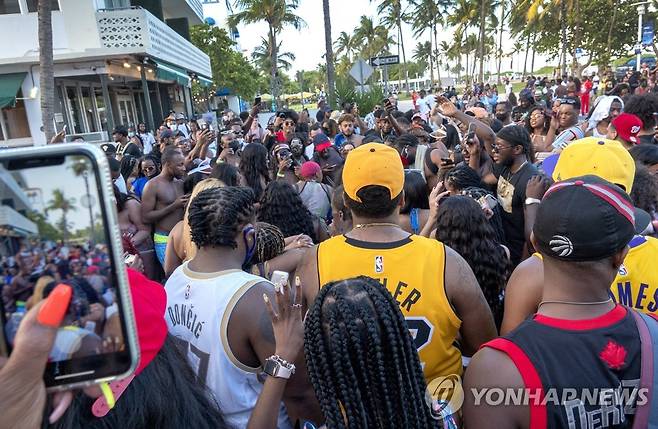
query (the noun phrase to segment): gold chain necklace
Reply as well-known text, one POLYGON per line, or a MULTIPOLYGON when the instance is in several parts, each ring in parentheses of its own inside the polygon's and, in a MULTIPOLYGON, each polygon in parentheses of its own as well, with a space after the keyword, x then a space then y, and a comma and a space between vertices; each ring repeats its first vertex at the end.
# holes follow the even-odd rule
POLYGON ((358 224, 353 227, 356 229, 363 229, 371 227, 384 226, 395 227, 399 228, 401 227, 397 224, 393 223, 368 223, 364 224, 358 224))

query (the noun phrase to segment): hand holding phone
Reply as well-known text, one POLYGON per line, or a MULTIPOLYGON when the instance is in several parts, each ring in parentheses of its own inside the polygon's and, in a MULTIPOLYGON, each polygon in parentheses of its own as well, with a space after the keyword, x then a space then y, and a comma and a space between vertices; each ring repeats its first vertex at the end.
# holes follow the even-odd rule
MULTIPOLYGON (((0 371, 0 395, 3 399, 3 424, 9 427, 38 426, 43 418, 46 396, 44 392, 43 370, 49 358, 50 349, 49 345, 54 343, 60 326, 65 316, 72 297, 72 289, 69 285, 60 284, 51 292, 49 296, 27 313, 21 322, 21 329, 17 335, 14 348, 7 361, 0 371), (16 386, 22 386, 21 395, 15 393, 16 386)), ((72 396, 71 392, 53 396, 53 408, 57 409, 59 404, 72 396)), ((51 417, 55 417, 54 411, 51 417)))
MULTIPOLYGON (((97 203, 89 207, 89 212, 80 210, 84 215, 69 218, 66 225, 69 231, 60 238, 54 248, 48 246, 45 232, 36 227, 35 237, 40 237, 28 244, 33 252, 43 252, 46 248, 50 257, 59 257, 69 262, 61 282, 75 286, 87 273, 87 266, 80 262, 81 258, 106 262, 107 268, 100 269, 97 265, 95 272, 115 295, 123 349, 104 354, 101 339, 96 332, 84 328, 104 313, 106 304, 97 291, 90 292, 78 287, 70 287, 69 305, 65 305, 58 314, 60 319, 50 326, 63 325, 53 347, 45 347, 48 362, 42 374, 46 388, 60 390, 126 376, 137 366, 137 349, 130 295, 122 255, 122 248, 115 210, 116 202, 109 197, 113 194, 107 157, 95 146, 83 144, 67 144, 0 151, 0 172, 19 172, 23 180, 20 184, 14 181, 12 174, 0 174, 0 199, 4 200, 17 198, 7 190, 37 188, 42 190, 44 200, 58 198, 72 202, 86 198, 97 203), (75 230, 81 237, 84 247, 71 240, 75 230), (68 258, 66 249, 75 249, 79 259, 68 258)), ((46 219, 54 221, 53 215, 36 205, 33 209, 46 219)), ((7 350, 20 349, 20 337, 17 342, 4 344, 7 350)), ((49 293, 45 291, 43 297, 49 299, 56 289, 49 293)))

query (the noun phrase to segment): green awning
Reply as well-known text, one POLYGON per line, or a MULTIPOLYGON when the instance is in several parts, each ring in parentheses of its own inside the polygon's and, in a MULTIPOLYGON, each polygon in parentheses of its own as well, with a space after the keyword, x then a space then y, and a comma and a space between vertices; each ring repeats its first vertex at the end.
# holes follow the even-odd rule
POLYGON ((209 79, 202 76, 198 76, 199 84, 203 86, 204 87, 209 87, 213 85, 213 83, 212 79, 209 79))
POLYGON ((155 61, 157 66, 157 70, 156 74, 158 79, 171 81, 175 81, 179 84, 185 86, 189 86, 190 82, 190 77, 184 69, 165 63, 159 61, 155 61))
POLYGON ((26 72, 18 72, 20 73, 0 74, 0 108, 10 107, 14 107, 16 103, 16 96, 27 74, 26 72))

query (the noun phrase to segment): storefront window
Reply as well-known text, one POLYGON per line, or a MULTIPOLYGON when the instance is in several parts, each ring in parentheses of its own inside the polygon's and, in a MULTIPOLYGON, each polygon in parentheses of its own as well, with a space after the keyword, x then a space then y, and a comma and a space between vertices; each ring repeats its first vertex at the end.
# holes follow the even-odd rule
POLYGON ((91 96, 91 91, 89 87, 82 87, 81 89, 84 112, 88 127, 89 132, 95 132, 99 131, 94 112, 93 106, 93 102, 91 96))
POLYGON ((77 92, 75 87, 65 87, 66 98, 66 102, 70 116, 72 129, 69 130, 69 134, 77 134, 84 133, 80 109, 79 101, 77 97, 77 92))
POLYGON ((102 131, 108 131, 107 112, 105 101, 103 97, 102 91, 99 87, 99 89, 95 89, 95 93, 96 103, 98 116, 100 123, 102 131))

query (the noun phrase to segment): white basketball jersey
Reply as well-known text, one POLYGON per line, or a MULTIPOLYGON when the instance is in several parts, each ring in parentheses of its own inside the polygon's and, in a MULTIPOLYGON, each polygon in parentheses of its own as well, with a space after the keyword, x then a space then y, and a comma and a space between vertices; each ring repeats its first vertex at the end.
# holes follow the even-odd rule
MULTIPOLYGON (((256 284, 268 280, 239 270, 229 270, 211 273, 201 273, 190 270, 186 261, 175 270, 166 283, 167 303, 165 318, 170 332, 187 352, 188 360, 200 379, 204 381, 214 395, 227 423, 236 428, 245 428, 263 386, 257 377, 263 368, 251 368, 239 362, 230 349, 228 341, 228 322, 233 309, 244 293, 256 284)), ((292 427, 282 403, 279 415, 278 428, 292 427)))

